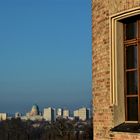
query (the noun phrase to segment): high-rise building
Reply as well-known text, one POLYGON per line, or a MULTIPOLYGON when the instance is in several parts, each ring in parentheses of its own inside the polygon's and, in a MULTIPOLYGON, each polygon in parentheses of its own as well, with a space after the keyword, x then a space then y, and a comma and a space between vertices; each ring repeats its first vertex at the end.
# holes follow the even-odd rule
POLYGON ((72 113, 75 115, 73 116, 77 118, 78 116, 79 119, 84 121, 89 119, 89 109, 88 109, 84 107, 82 108, 78 108, 80 109, 76 110, 72 113))
POLYGON ((56 117, 62 117, 63 115, 63 109, 62 108, 58 108, 57 111, 56 115, 58 116, 56 117))
POLYGON ((74 117, 79 117, 79 110, 75 110, 73 113, 74 117))
POLYGON ((93 122, 94 140, 140 140, 140 82, 140 0, 92 0, 92 71, 93 91, 92 89, 93 97, 93 122))
POLYGON ((88 113, 88 117, 90 120, 91 116, 91 112, 92 113, 90 108, 87 108, 88 113))
POLYGON ((70 117, 70 111, 68 109, 64 109, 63 112, 63 118, 67 118, 70 117))
POLYGON ((44 108, 43 118, 46 120, 52 122, 50 121, 55 121, 56 119, 56 113, 55 109, 54 109, 50 107, 46 108, 44 108))
POLYGON ((0 113, 0 121, 6 120, 7 118, 7 113, 0 113))
POLYGON ((89 113, 87 108, 83 107, 84 108, 80 108, 78 112, 79 116, 79 119, 84 121, 89 119, 89 113))

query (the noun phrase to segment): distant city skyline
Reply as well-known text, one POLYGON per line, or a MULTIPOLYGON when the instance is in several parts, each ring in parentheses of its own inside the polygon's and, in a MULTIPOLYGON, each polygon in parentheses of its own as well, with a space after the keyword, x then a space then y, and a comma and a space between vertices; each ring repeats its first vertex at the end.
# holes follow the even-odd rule
POLYGON ((6 1, 0 1, 0 52, 0 112, 27 112, 30 107, 34 104, 38 104, 42 109, 46 106, 59 107, 65 107, 72 110, 82 106, 90 107, 91 103, 91 83, 92 79, 91 64, 92 66, 91 57, 92 53, 91 46, 91 0, 44 0, 40 1, 36 0, 26 0, 22 1, 14 0, 8 0, 6 1))
POLYGON ((52 109, 53 110, 55 118, 56 117, 64 117, 62 118, 73 117, 71 118, 76 117, 78 117, 84 115, 85 118, 86 114, 85 112, 88 112, 88 116, 90 116, 86 118, 90 118, 91 112, 92 109, 90 108, 86 108, 88 107, 83 106, 76 108, 75 108, 72 110, 68 108, 63 107, 59 108, 61 107, 44 106, 43 108, 38 107, 40 106, 36 104, 33 104, 32 107, 31 107, 25 110, 27 111, 25 112, 26 111, 22 112, 0 112, 0 114, 5 116, 5 114, 8 118, 12 118, 18 116, 16 117, 20 116, 21 117, 22 115, 22 119, 27 119, 28 117, 32 117, 30 118, 35 119, 35 116, 40 119, 43 119, 39 117, 39 116, 45 116, 43 115, 45 110, 49 111, 49 113, 52 109))
POLYGON ((68 109, 62 108, 58 108, 46 107, 42 109, 44 110, 39 110, 39 106, 36 104, 34 104, 30 110, 30 111, 27 112, 23 114, 23 112, 16 112, 12 114, 5 112, 0 112, 0 121, 5 120, 11 120, 13 118, 20 118, 21 120, 25 120, 25 121, 27 120, 38 121, 36 120, 40 121, 45 120, 50 122, 55 121, 56 121, 57 117, 59 119, 65 118, 64 119, 72 120, 77 119, 85 121, 90 119, 91 117, 91 109, 84 107, 73 110, 73 111, 68 109))
POLYGON ((7 110, 3 111, 5 110, 1 111, 0 112, 1 113, 6 113, 10 115, 10 114, 13 115, 16 113, 22 113, 20 114, 24 115, 29 112, 34 105, 37 105, 39 108, 38 107, 39 111, 39 112, 43 112, 44 108, 49 108, 49 107, 53 108, 57 110, 57 109, 68 110, 70 111, 70 114, 72 114, 72 112, 79 109, 80 108, 86 108, 91 110, 91 108, 87 106, 83 106, 85 105, 73 108, 66 107, 62 106, 61 107, 59 106, 54 106, 56 107, 52 106, 45 106, 41 107, 37 104, 32 104, 31 106, 27 106, 29 107, 25 109, 26 110, 20 109, 24 111, 23 112, 21 111, 10 112, 12 111, 8 112, 5 111, 7 110))

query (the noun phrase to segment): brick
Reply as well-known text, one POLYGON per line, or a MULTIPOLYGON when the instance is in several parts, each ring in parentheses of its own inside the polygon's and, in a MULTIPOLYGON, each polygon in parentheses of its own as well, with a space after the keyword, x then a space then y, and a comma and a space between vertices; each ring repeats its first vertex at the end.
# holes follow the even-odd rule
POLYGON ((109 35, 109 16, 126 10, 140 6, 140 0, 92 0, 92 70, 93 84, 92 82, 93 88, 92 90, 93 94, 93 107, 94 107, 93 111, 94 117, 93 115, 94 139, 95 140, 140 140, 140 134, 120 133, 114 133, 110 132, 110 130, 113 126, 114 120, 114 110, 112 106, 110 106, 110 53, 110 48, 109 44, 110 40, 109 35))

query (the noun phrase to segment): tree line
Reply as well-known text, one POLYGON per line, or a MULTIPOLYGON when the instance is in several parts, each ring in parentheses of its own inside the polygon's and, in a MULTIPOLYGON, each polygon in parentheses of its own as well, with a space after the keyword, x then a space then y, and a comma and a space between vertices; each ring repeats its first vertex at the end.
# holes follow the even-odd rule
POLYGON ((0 122, 0 139, 3 140, 92 140, 93 135, 92 132, 93 132, 92 123, 83 125, 83 123, 78 122, 75 120, 72 121, 64 119, 57 119, 56 122, 48 123, 50 122, 42 121, 40 122, 36 121, 34 122, 29 120, 25 121, 23 121, 19 118, 15 119, 15 118, 10 119, 12 120, 7 120, 0 122))

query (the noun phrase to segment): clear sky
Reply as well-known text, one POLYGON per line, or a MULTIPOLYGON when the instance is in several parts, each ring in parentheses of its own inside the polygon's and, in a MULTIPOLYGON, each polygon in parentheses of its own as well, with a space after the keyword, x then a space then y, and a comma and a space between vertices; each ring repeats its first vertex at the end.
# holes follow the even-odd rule
POLYGON ((15 111, 24 112, 29 111, 33 103, 38 104, 41 109, 48 106, 57 107, 64 107, 72 109, 84 106, 90 107, 91 99, 91 48, 91 0, 0 0, 0 112, 17 112, 15 111))

